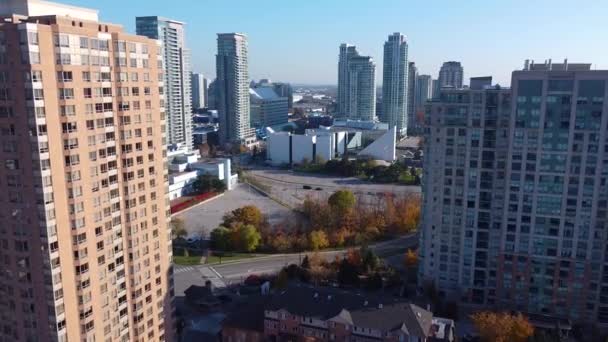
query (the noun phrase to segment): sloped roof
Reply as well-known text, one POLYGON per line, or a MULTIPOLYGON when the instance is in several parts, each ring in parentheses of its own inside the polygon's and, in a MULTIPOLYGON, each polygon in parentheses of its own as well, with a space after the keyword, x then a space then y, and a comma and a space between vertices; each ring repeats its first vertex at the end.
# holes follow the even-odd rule
POLYGON ((375 329, 384 332, 403 330, 414 336, 427 337, 431 329, 432 313, 415 305, 396 298, 376 295, 365 295, 328 288, 314 288, 306 286, 290 286, 289 288, 272 296, 265 306, 267 310, 277 311, 284 310, 292 314, 323 320, 329 320, 352 324, 358 327, 375 329))

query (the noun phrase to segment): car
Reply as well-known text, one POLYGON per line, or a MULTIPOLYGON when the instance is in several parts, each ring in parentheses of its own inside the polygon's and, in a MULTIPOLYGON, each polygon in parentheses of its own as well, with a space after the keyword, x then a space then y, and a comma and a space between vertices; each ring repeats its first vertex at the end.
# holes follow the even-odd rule
POLYGON ((307 185, 303 185, 303 187, 302 188, 306 190, 310 190, 313 188, 311 186, 307 185))
POLYGON ((322 188, 318 187, 314 189, 317 191, 322 191, 322 188))

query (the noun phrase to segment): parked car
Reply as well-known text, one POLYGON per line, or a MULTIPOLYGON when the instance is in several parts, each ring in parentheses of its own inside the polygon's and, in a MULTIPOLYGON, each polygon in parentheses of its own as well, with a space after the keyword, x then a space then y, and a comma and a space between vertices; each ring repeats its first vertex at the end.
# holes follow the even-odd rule
POLYGON ((322 191, 322 188, 318 187, 314 189, 317 191, 322 191))
POLYGON ((311 190, 313 188, 311 186, 307 185, 303 185, 303 189, 307 190, 311 190))

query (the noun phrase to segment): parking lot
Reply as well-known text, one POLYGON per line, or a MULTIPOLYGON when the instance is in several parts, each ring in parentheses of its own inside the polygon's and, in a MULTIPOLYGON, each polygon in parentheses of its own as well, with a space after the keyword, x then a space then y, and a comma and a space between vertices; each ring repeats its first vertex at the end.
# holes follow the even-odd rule
POLYGON ((420 193, 421 189, 420 186, 409 186, 394 184, 380 184, 363 181, 354 177, 341 178, 317 174, 296 173, 287 170, 269 169, 257 169, 248 171, 249 175, 254 177, 259 182, 269 187, 272 196, 294 208, 297 207, 309 196, 315 199, 323 200, 328 197, 334 192, 341 189, 348 189, 357 195, 365 204, 374 205, 378 203, 382 196, 388 193, 398 196, 403 196, 414 193, 420 193))
POLYGON ((232 190, 228 191, 222 196, 205 203, 195 206, 173 216, 183 219, 189 237, 200 237, 207 238, 212 230, 219 226, 222 221, 223 215, 233 210, 246 205, 254 205, 259 208, 264 215, 269 219, 270 223, 276 223, 290 218, 292 214, 291 210, 281 205, 251 188, 245 184, 239 184, 232 190))

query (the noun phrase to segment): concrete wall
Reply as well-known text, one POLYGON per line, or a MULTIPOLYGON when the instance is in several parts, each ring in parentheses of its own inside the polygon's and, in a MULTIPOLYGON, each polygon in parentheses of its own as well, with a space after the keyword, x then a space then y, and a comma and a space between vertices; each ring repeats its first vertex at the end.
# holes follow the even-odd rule
POLYGON ((316 136, 302 135, 292 135, 292 163, 300 163, 306 158, 309 162, 313 160, 313 143, 316 142, 316 136))
POLYGON ((316 143, 316 156, 321 158, 325 161, 329 161, 329 160, 333 159, 334 153, 334 139, 332 135, 328 135, 324 136, 317 136, 316 143))
POLYGON ((289 142, 290 136, 287 134, 276 134, 272 133, 268 135, 267 144, 267 157, 272 164, 277 165, 289 163, 289 142))

